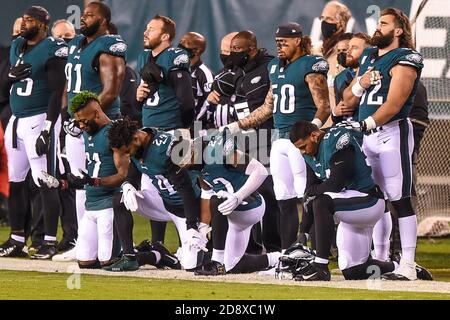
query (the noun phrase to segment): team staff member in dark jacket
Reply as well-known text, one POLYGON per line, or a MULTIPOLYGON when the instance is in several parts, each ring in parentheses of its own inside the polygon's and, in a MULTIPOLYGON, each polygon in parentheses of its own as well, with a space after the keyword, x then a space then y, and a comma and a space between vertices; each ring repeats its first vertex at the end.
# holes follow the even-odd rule
MULTIPOLYGON (((230 63, 233 67, 235 72, 235 94, 231 96, 231 100, 230 104, 234 111, 236 120, 240 120, 249 114, 263 103, 268 91, 270 87, 270 82, 267 65, 274 57, 268 54, 265 49, 259 49, 257 45, 257 39, 254 33, 250 31, 242 31, 233 37, 231 44, 230 63)), ((268 251, 280 251, 280 239, 277 227, 278 208, 273 189, 273 181, 270 175, 258 190, 262 195, 266 201, 266 208, 263 220, 263 229, 262 239, 265 246, 268 251)), ((247 143, 244 150, 267 166, 269 162, 270 146, 271 139, 270 130, 273 129, 273 118, 270 118, 259 126, 248 131, 248 135, 258 136, 258 143, 253 145, 247 143), (254 132, 258 133, 259 129, 267 129, 267 133, 262 140, 259 134, 255 135, 254 132), (261 150, 265 150, 265 152, 261 154, 261 150)), ((260 232, 260 227, 258 224, 253 227, 252 236, 254 240, 259 240, 258 232, 260 232)), ((254 251, 250 248, 250 252, 254 251)))

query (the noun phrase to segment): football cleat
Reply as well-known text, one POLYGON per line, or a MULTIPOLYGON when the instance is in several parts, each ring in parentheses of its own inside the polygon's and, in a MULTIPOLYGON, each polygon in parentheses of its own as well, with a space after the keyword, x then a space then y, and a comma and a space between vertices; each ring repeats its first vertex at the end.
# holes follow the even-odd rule
POLYGON ((417 279, 417 275, 416 266, 415 262, 409 262, 402 260, 401 260, 398 268, 392 272, 384 273, 381 277, 382 280, 406 281, 412 281, 417 279))
POLYGON ((150 240, 146 239, 147 240, 144 240, 134 248, 135 252, 147 252, 152 251, 152 244, 150 240))
POLYGON ((26 250, 25 244, 15 240, 11 238, 10 237, 7 241, 0 246, 0 257, 28 257, 28 254, 26 250))
POLYGON ((305 268, 304 268, 297 273, 294 277, 295 281, 329 281, 331 280, 331 276, 330 271, 326 268, 317 267, 315 263, 311 263, 305 268))
POLYGON ((428 281, 432 281, 433 279, 433 277, 431 273, 425 268, 417 264, 416 265, 415 267, 416 271, 417 279, 422 280, 428 281))
POLYGON ((224 275, 226 274, 225 270, 225 266, 219 262, 213 260, 194 271, 194 275, 205 276, 211 276, 224 275))
POLYGON ((52 261, 57 262, 70 262, 77 261, 76 256, 76 247, 72 247, 72 248, 66 251, 61 253, 62 254, 57 254, 52 257, 52 261))
POLYGON ((313 251, 299 243, 294 243, 280 256, 278 264, 275 269, 275 278, 280 279, 292 279, 302 270, 310 265, 313 261, 315 257, 313 251))
POLYGON ((162 266, 163 267, 167 267, 171 269, 175 269, 179 270, 181 269, 181 265, 179 260, 175 255, 171 254, 167 248, 161 243, 159 242, 155 242, 151 244, 151 250, 149 251, 156 251, 160 253, 161 257, 161 259, 157 265, 156 265, 158 268, 162 266))
POLYGON ((139 269, 139 267, 138 263, 136 259, 132 260, 129 256, 123 254, 122 258, 115 262, 102 268, 104 271, 118 272, 135 271, 139 269))
POLYGON ((45 241, 34 254, 30 256, 31 259, 46 260, 51 259, 57 252, 57 242, 55 241, 45 241))

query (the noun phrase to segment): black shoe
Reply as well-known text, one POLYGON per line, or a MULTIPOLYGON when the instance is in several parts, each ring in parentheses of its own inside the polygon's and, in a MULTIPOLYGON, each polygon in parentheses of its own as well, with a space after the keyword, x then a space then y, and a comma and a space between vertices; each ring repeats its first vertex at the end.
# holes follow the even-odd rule
POLYGON ((151 244, 150 240, 146 239, 147 240, 144 240, 138 245, 134 248, 135 252, 147 252, 152 251, 152 242, 151 244))
POLYGON ((431 273, 425 268, 417 264, 416 265, 415 270, 416 268, 417 279, 422 280, 428 281, 432 281, 433 279, 433 277, 431 273))
POLYGON ((329 281, 331 280, 331 276, 330 272, 326 266, 326 268, 318 267, 315 263, 311 263, 309 266, 303 269, 297 274, 296 274, 294 279, 297 281, 329 281))
POLYGON ((51 259, 56 253, 57 255, 57 241, 45 241, 39 248, 35 254, 31 256, 31 259, 46 260, 51 259))
POLYGON ((175 269, 179 270, 181 269, 181 265, 179 259, 174 255, 169 252, 169 251, 162 243, 158 242, 155 242, 151 244, 151 250, 149 251, 155 251, 159 252, 161 256, 161 260, 160 261, 157 265, 158 269, 161 265, 171 269, 175 269))
POLYGON ((0 246, 0 257, 28 257, 28 253, 25 250, 25 244, 15 240, 11 238, 9 238, 6 242, 1 245, 0 246))
POLYGON ((226 274, 224 265, 219 262, 211 260, 208 264, 204 265, 200 268, 194 271, 194 275, 209 276, 225 275, 226 274))
POLYGON ((62 253, 71 250, 75 245, 74 241, 70 241, 70 240, 63 239, 57 246, 57 249, 58 253, 62 253))

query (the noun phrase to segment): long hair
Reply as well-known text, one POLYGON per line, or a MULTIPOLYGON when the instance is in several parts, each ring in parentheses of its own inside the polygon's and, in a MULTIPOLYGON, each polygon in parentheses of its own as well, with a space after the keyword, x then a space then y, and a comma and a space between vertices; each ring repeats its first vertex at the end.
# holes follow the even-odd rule
POLYGON ((390 15, 394 16, 395 22, 396 27, 401 28, 403 32, 399 39, 399 47, 415 49, 412 33, 411 26, 409 19, 402 11, 395 8, 390 7, 381 11, 380 16, 390 15))
POLYGON ((302 55, 310 55, 312 51, 312 42, 310 37, 308 36, 302 36, 301 39, 300 47, 301 49, 302 55))

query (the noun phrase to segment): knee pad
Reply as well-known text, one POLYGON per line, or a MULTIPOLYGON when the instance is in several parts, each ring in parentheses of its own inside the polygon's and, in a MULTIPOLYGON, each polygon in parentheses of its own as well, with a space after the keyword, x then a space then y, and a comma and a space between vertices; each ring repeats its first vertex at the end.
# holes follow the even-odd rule
POLYGON ((401 218, 410 216, 415 215, 415 213, 412 207, 411 200, 410 196, 396 201, 392 201, 391 203, 392 205, 396 210, 398 214, 398 217, 401 218))

